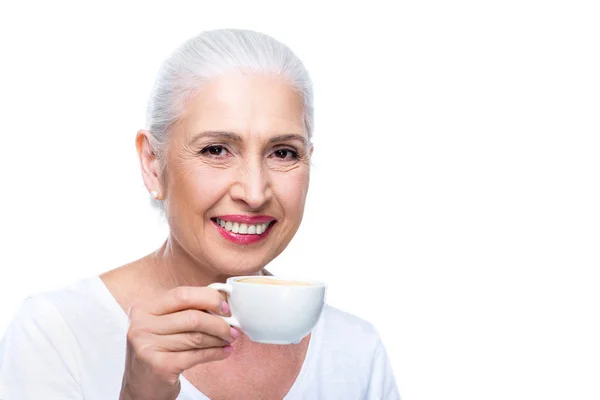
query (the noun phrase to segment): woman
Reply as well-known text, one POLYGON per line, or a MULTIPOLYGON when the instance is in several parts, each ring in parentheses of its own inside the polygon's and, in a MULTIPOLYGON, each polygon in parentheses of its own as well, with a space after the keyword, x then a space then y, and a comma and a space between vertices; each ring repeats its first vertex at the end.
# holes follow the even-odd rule
POLYGON ((269 274, 263 268, 286 248, 301 223, 309 183, 313 113, 312 87, 307 71, 290 49, 264 34, 239 30, 208 31, 189 40, 163 63, 148 108, 148 129, 137 132, 136 143, 143 180, 156 205, 164 211, 171 231, 162 248, 132 263, 63 289, 27 298, 0 345, 0 399, 7 399, 238 399, 398 399, 398 394, 385 350, 374 328, 365 321, 327 306, 313 332, 298 344, 283 346, 254 343, 215 314, 229 315, 229 307, 218 292, 205 286, 226 280, 229 276, 269 274))

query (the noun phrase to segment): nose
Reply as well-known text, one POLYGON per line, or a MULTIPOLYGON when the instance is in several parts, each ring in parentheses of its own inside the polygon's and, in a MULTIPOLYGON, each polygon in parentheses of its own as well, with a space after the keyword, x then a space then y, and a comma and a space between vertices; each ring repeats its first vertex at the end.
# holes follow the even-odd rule
POLYGON ((245 203, 247 207, 253 210, 259 210, 267 204, 272 197, 272 190, 268 172, 260 163, 251 163, 240 167, 237 178, 231 188, 230 193, 233 200, 245 203))

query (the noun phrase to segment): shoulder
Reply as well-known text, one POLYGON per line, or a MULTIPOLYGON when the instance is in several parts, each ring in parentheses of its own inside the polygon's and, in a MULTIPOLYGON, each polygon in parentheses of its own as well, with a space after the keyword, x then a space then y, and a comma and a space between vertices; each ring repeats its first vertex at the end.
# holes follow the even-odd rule
POLYGON ((0 343, 0 398, 5 395, 9 398, 20 398, 26 393, 32 398, 42 398, 33 396, 34 391, 36 396, 40 395, 35 388, 23 384, 34 380, 38 383, 50 380, 59 381, 67 385, 69 393, 77 393, 79 389, 78 382, 81 377, 77 368, 78 353, 73 347, 73 343, 77 343, 77 339, 63 315, 49 297, 44 293, 38 293, 25 299, 4 334, 0 343))
POLYGON ((336 330, 343 330, 348 335, 359 337, 365 339, 372 339, 378 337, 377 331, 373 324, 364 319, 342 310, 328 305, 325 305, 322 316, 322 323, 326 328, 336 330))
POLYGON ((337 348, 344 347, 344 350, 367 359, 371 358, 380 345, 380 339, 378 331, 372 323, 364 319, 347 312, 331 306, 325 305, 320 323, 320 332, 323 340, 329 348, 337 348))
POLYGON ((73 282, 69 285, 59 289, 40 293, 31 297, 32 299, 39 298, 50 303, 67 318, 72 315, 76 315, 82 312, 87 312, 94 309, 101 309, 105 307, 107 302, 106 291, 100 278, 96 276, 73 282))
POLYGON ((102 333, 105 325, 102 315, 96 312, 102 309, 101 292, 93 280, 83 280, 61 289, 34 294, 25 299, 7 329, 0 343, 0 398, 59 398, 63 399, 81 398, 81 384, 84 380, 85 353, 99 349, 97 332, 102 333))
POLYGON ((30 315, 44 318, 43 312, 51 310, 54 313, 64 314, 65 316, 82 311, 91 306, 98 303, 97 298, 97 293, 98 289, 95 283, 96 278, 87 278, 72 283, 67 286, 57 289, 32 294, 23 301, 21 308, 17 316, 22 315, 30 315))
POLYGON ((26 298, 22 303, 11 324, 12 330, 24 330, 30 332, 39 332, 50 337, 71 337, 86 334, 88 330, 93 331, 100 329, 96 321, 103 320, 114 320, 114 305, 110 303, 110 298, 103 292, 102 283, 97 276, 77 281, 63 288, 34 294, 26 298))
POLYGON ((44 293, 39 293, 30 296, 23 300, 8 328, 7 332, 18 330, 19 331, 33 332, 37 331, 42 327, 47 329, 53 327, 57 328, 62 325, 62 319, 60 314, 54 305, 48 299, 44 293))
POLYGON ((11 324, 13 326, 20 326, 35 323, 38 328, 43 327, 47 327, 59 325, 64 320, 63 315, 68 313, 68 308, 81 307, 84 296, 80 295, 78 297, 75 287, 79 282, 70 286, 50 291, 34 293, 23 300, 11 324))
POLYGON ((314 341, 312 345, 309 376, 313 379, 306 385, 306 398, 356 398, 359 393, 361 398, 389 398, 368 396, 378 362, 381 352, 381 340, 378 332, 372 323, 364 319, 331 306, 325 306, 320 320, 313 332, 314 341), (324 381, 321 377, 328 377, 324 381))

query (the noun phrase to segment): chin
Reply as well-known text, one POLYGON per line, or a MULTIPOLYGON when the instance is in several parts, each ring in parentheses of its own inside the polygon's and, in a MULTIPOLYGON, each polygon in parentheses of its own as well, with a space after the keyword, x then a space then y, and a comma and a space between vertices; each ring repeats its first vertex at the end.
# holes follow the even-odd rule
POLYGON ((247 259, 242 261, 238 259, 236 259, 229 262, 222 262, 225 260, 219 260, 219 262, 213 264, 213 268, 223 275, 232 276, 237 276, 256 275, 267 265, 270 260, 266 261, 261 259, 262 260, 249 260, 247 259))

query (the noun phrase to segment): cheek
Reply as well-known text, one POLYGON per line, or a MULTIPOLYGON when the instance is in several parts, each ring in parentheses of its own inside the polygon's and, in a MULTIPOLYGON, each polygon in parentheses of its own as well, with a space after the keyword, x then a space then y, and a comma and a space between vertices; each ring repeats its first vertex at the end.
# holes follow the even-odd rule
POLYGON ((207 209, 213 205, 218 199, 222 198, 227 191, 231 180, 231 172, 225 169, 221 169, 206 167, 201 167, 189 170, 180 177, 181 190, 179 194, 180 203, 184 203, 183 206, 192 206, 196 209, 207 209))
POLYGON ((273 189, 276 194, 278 199, 288 216, 301 216, 303 212, 309 183, 309 173, 305 170, 299 170, 277 176, 273 181, 273 189))

